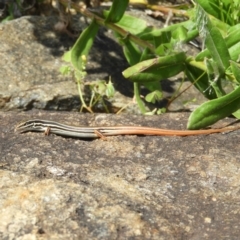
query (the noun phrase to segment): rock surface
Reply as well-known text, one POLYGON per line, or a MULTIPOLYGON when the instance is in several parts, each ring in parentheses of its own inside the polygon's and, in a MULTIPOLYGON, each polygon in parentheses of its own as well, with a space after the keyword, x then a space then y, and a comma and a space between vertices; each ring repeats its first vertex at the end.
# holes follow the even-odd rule
MULTIPOLYGON (((72 75, 64 76, 60 73, 60 67, 67 64, 62 59, 63 54, 72 47, 76 39, 73 39, 65 34, 60 34, 53 30, 59 20, 57 16, 49 17, 27 16, 0 25, 0 38, 1 44, 0 48, 1 54, 0 62, 1 66, 0 73, 1 78, 0 101, 0 108, 8 110, 11 109, 30 109, 34 108, 52 110, 79 110, 80 106, 79 97, 76 84, 72 75)), ((100 33, 101 36, 97 39, 92 51, 87 67, 88 75, 86 78, 86 82, 103 79, 108 80, 110 75, 115 79, 119 75, 122 81, 121 71, 127 67, 122 55, 120 46, 116 51, 116 44, 110 39, 100 33)), ((124 98, 120 93, 118 101, 127 104, 131 99, 129 90, 130 83, 125 79, 125 95, 129 96, 124 98)), ((80 20, 78 28, 80 30, 86 27, 80 20)), ((123 91, 122 87, 118 88, 122 83, 117 85, 118 91, 123 91)))
MULTIPOLYGON (((71 113, 43 112, 32 111, 23 113, 9 112, 0 112, 0 149, 1 153, 0 164, 0 239, 168 239, 239 239, 239 223, 240 219, 239 206, 240 159, 239 154, 240 130, 224 134, 216 134, 200 136, 179 137, 133 136, 121 136, 109 137, 107 141, 66 138, 54 135, 46 136, 40 133, 30 133, 20 134, 14 133, 14 128, 20 121, 35 118, 49 119, 76 125, 145 125, 164 128, 179 129, 185 129, 188 114, 181 113, 147 117, 107 115, 94 115, 71 113)), ((230 121, 226 120, 218 124, 225 124, 230 121)))

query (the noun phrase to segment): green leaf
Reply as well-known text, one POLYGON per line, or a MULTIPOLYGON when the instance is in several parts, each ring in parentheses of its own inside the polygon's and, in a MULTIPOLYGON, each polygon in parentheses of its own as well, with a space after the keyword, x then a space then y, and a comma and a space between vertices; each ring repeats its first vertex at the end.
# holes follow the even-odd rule
POLYGON ((105 21, 105 22, 109 22, 114 23, 121 21, 120 20, 123 16, 128 5, 129 1, 128 0, 124 0, 118 1, 120 0, 114 0, 110 9, 110 11, 105 21))
POLYGON ((137 35, 146 31, 149 31, 150 29, 146 21, 140 18, 139 18, 125 14, 124 15, 119 22, 116 23, 116 25, 120 27, 126 31, 131 33, 132 34, 137 35))
POLYGON ((124 38, 123 38, 119 35, 116 33, 117 36, 119 36, 118 39, 119 43, 123 46, 123 50, 125 57, 129 64, 131 66, 139 62, 141 55, 142 54, 139 48, 134 42, 130 41, 128 37, 124 38))
POLYGON ((124 71, 124 77, 128 78, 138 73, 146 71, 147 69, 154 68, 162 67, 176 64, 181 63, 185 60, 186 56, 185 57, 185 53, 181 52, 179 53, 178 53, 166 56, 156 58, 143 61, 129 68, 124 71))
POLYGON ((237 61, 239 61, 240 53, 240 42, 238 42, 238 43, 234 45, 230 48, 229 47, 229 52, 232 60, 237 61))
POLYGON ((240 82, 240 65, 237 63, 233 61, 230 61, 230 63, 233 75, 234 75, 235 79, 239 84, 240 82))
POLYGON ((66 52, 65 52, 62 58, 65 62, 71 62, 71 53, 72 55, 71 50, 70 50, 66 52))
MULTIPOLYGON (((232 53, 230 47, 231 47, 240 42, 240 24, 236 24, 238 25, 233 26, 228 30, 227 35, 224 39, 227 47, 229 49, 230 57, 232 53)), ((205 49, 205 50, 199 53, 196 57, 196 61, 203 61, 205 57, 210 57, 210 53, 208 49, 205 49)))
POLYGON ((213 27, 209 32, 206 37, 206 45, 213 59, 216 63, 219 70, 220 75, 223 75, 225 72, 225 68, 226 70, 229 66, 230 55, 228 51, 228 49, 224 40, 221 34, 217 28, 213 27))
POLYGON ((232 113, 232 115, 238 119, 240 119, 240 110, 235 111, 237 112, 232 113))
POLYGON ((62 66, 60 67, 60 71, 63 75, 67 75, 71 73, 71 67, 69 66, 62 66))
POLYGON ((184 70, 185 66, 184 65, 185 57, 186 59, 185 53, 182 52, 170 55, 153 59, 143 61, 131 67, 130 67, 123 72, 123 76, 126 78, 130 78, 131 81, 136 82, 148 82, 158 81, 162 79, 171 77, 184 70))
POLYGON ((192 29, 194 30, 189 30, 187 33, 187 35, 185 39, 184 38, 183 42, 186 43, 196 38, 199 34, 197 29, 192 29))
POLYGON ((156 56, 151 52, 152 51, 148 48, 145 48, 142 52, 140 59, 140 61, 144 61, 152 58, 156 56))
POLYGON ((228 30, 227 35, 225 39, 226 44, 228 48, 232 46, 240 41, 240 24, 238 24, 232 27, 228 30))
POLYGON ((145 99, 147 102, 155 104, 156 102, 162 99, 162 95, 163 95, 161 91, 156 90, 150 93, 145 96, 145 99))
MULTIPOLYGON (((140 83, 145 83, 157 81, 161 81, 161 80, 169 78, 174 76, 182 71, 184 71, 185 67, 184 64, 175 64, 167 66, 160 67, 153 69, 149 69, 141 73, 136 74, 129 78, 130 81, 140 83)), ((124 71, 123 74, 124 76, 124 71)))
POLYGON ((173 38, 178 40, 183 41, 187 38, 187 29, 183 26, 181 26, 173 31, 172 32, 173 38))
POLYGON ((235 90, 228 94, 222 97, 204 103, 193 112, 191 114, 189 118, 187 128, 192 130, 195 129, 199 129, 204 128, 217 122, 217 121, 226 117, 238 110, 240 107, 240 87, 239 87, 235 89, 235 90))
POLYGON ((206 46, 211 55, 213 59, 217 64, 217 65, 220 75, 224 75, 225 71, 225 69, 229 67, 230 54, 229 54, 227 46, 218 28, 213 25, 205 10, 199 5, 197 5, 196 20, 200 35, 205 41, 206 46))
POLYGON ((112 82, 111 83, 111 79, 109 79, 109 81, 106 85, 106 95, 109 99, 110 98, 114 97, 115 93, 115 89, 112 82))
MULTIPOLYGON (((153 38, 154 45, 156 48, 161 45, 163 44, 170 43, 171 39, 171 33, 169 30, 168 32, 166 31, 162 32, 161 33, 157 38, 156 36, 154 37, 153 38)), ((156 51, 157 53, 157 50, 156 51)))
POLYGON ((150 30, 146 32, 143 32, 137 36, 144 40, 153 40, 155 36, 156 37, 159 37, 162 33, 163 32, 171 32, 177 29, 181 26, 182 26, 189 30, 193 30, 192 29, 195 25, 193 21, 189 20, 187 21, 171 25, 167 27, 163 28, 153 28, 150 30))
POLYGON ((83 69, 83 55, 86 58, 90 50, 93 43, 95 37, 98 31, 99 27, 99 25, 93 20, 91 24, 83 31, 71 50, 71 61, 76 70, 82 71, 83 69))

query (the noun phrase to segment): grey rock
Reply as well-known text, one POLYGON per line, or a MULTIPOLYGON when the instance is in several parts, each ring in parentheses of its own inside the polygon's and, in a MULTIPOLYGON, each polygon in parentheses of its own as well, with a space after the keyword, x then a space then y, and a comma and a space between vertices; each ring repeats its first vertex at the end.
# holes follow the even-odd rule
MULTIPOLYGON (((39 118, 59 121, 63 123, 78 125, 145 125, 164 128, 179 129, 185 129, 188 114, 181 113, 147 117, 107 115, 103 114, 96 115, 84 114, 29 111, 24 113, 8 112, 0 112, 0 239, 7 239, 190 239, 239 239, 239 175, 240 164, 239 149, 240 135, 238 131, 221 134, 183 137, 131 136, 121 136, 109 137, 107 141, 74 139, 53 135, 45 136, 40 133, 30 133, 20 134, 14 133, 14 128, 20 121, 32 118, 39 118)), ((217 124, 221 126, 228 124, 231 120, 225 120, 217 124)))
MULTIPOLYGON (((59 20, 56 16, 49 17, 27 16, 0 25, 0 38, 1 44, 0 48, 1 54, 0 62, 1 66, 0 73, 0 80, 1 84, 0 95, 0 108, 8 110, 13 109, 30 109, 34 108, 52 110, 79 110, 80 106, 79 97, 75 81, 72 76, 64 76, 59 72, 60 67, 67 64, 62 59, 63 54, 72 46, 76 40, 65 34, 60 34, 53 30, 59 20)), ((115 43, 110 39, 106 45, 104 37, 96 40, 98 43, 93 46, 92 53, 89 59, 87 70, 89 74, 85 82, 100 79, 108 79, 110 75, 109 69, 114 72, 113 76, 120 76, 122 70, 127 67, 125 62, 121 61, 121 57, 117 56, 114 51, 111 54, 109 49, 114 48, 115 43)), ((128 104, 131 98, 120 95, 119 103, 128 104)), ((79 20, 79 30, 87 26, 79 20)), ((131 85, 126 79, 125 87, 131 85)), ((122 49, 118 46, 120 54, 122 49)))

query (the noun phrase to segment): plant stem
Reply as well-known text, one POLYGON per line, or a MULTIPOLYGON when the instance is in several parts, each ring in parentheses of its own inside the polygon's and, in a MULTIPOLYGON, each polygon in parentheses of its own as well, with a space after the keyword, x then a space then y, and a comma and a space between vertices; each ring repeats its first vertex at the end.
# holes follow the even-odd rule
POLYGON ((142 114, 145 114, 146 112, 145 106, 140 96, 139 88, 139 84, 135 82, 134 83, 134 95, 137 103, 142 114))
POLYGON ((85 102, 82 94, 81 87, 81 80, 77 80, 77 84, 78 90, 80 101, 82 104, 81 108, 80 109, 80 113, 84 107, 86 109, 90 112, 93 113, 93 110, 92 112, 91 108, 88 107, 85 102))

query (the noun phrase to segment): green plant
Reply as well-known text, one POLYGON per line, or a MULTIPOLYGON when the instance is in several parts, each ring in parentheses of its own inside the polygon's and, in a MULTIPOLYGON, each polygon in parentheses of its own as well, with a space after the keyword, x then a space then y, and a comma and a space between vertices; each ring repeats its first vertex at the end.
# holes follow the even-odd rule
MULTIPOLYGON (((105 80, 98 80, 88 83, 84 83, 83 79, 86 75, 85 67, 87 62, 86 56, 82 54, 81 59, 82 63, 81 64, 81 68, 76 71, 73 70, 71 66, 67 65, 60 68, 60 72, 64 75, 67 75, 72 74, 76 81, 78 89, 79 97, 82 104, 80 111, 84 110, 85 109, 93 114, 92 107, 98 103, 102 104, 106 112, 109 112, 108 108, 105 103, 105 98, 109 99, 113 97, 115 93, 115 90, 113 85, 111 81, 111 79, 110 78, 107 84, 105 80), (86 103, 83 96, 81 88, 85 86, 89 86, 89 87, 91 91, 91 98, 88 105, 86 103)), ((63 59, 66 62, 71 62, 71 52, 66 52, 68 53, 64 54, 63 59)))
MULTIPOLYGON (((187 77, 194 85, 209 101, 203 104, 191 114, 188 123, 188 129, 197 129, 205 127, 214 123, 219 120, 232 114, 236 117, 240 118, 240 76, 239 53, 240 55, 240 26, 239 22, 240 14, 237 10, 240 6, 240 2, 235 0, 212 0, 208 1, 202 0, 197 0, 193 8, 187 11, 179 10, 179 13, 189 17, 189 20, 160 29, 150 28, 144 20, 127 15, 125 11, 128 4, 128 0, 114 0, 110 11, 104 11, 102 15, 97 15, 87 10, 81 10, 82 14, 92 19, 91 23, 83 32, 69 53, 71 57, 70 61, 76 72, 82 72, 84 65, 82 55, 87 56, 89 52, 100 25, 101 25, 114 31, 117 41, 122 45, 125 56, 130 66, 129 68, 123 71, 123 76, 134 83, 134 92, 135 98, 142 113, 146 114, 145 104, 140 96, 139 89, 141 85, 145 86, 151 93, 146 96, 146 100, 154 103, 161 98, 162 94, 160 80, 171 77, 183 71, 187 77), (202 51, 195 56, 190 56, 185 53, 184 48, 185 44, 197 37, 199 35, 203 42, 202 51), (223 84, 231 86, 233 90, 227 94, 223 84)), ((61 3, 67 6, 68 0, 60 0, 61 3)), ((76 10, 79 7, 72 5, 76 10)), ((159 110, 153 110, 157 113, 159 110)))

